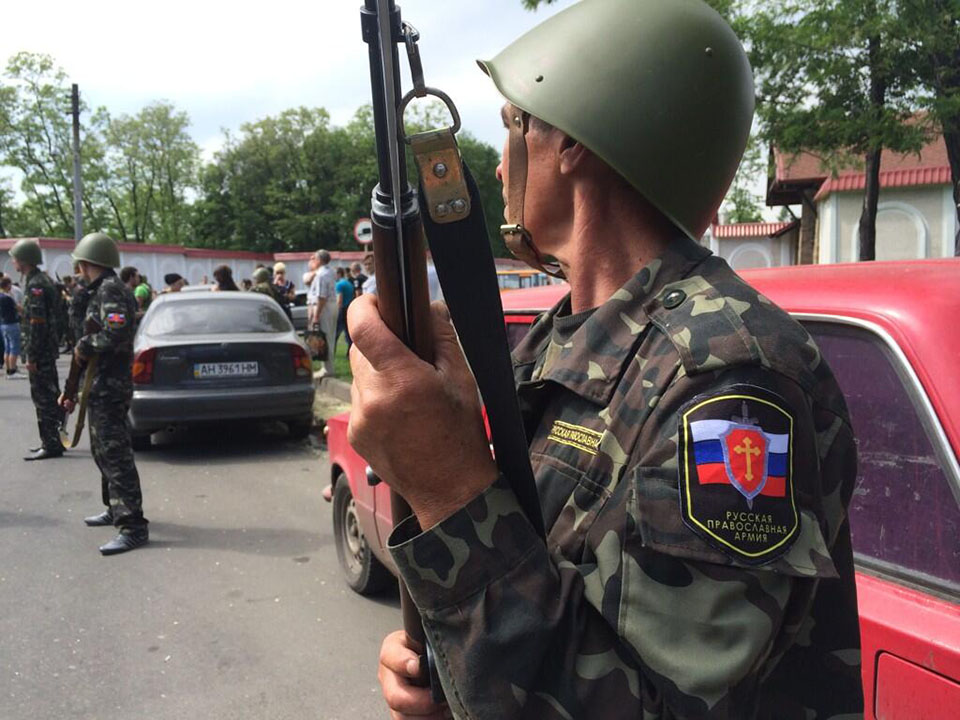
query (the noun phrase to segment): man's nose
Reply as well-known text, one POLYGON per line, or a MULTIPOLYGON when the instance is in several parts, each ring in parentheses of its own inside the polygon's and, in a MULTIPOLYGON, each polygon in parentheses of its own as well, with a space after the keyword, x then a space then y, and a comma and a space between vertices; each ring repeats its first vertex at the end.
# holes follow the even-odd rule
POLYGON ((502 161, 497 165, 496 172, 496 177, 502 184, 503 180, 503 165, 502 161))

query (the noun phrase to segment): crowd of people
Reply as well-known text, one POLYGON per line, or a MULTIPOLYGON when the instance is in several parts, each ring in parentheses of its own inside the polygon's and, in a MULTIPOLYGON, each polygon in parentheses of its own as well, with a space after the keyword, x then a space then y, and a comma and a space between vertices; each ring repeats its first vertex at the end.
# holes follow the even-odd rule
MULTIPOLYGON (((24 459, 30 461, 61 457, 69 446, 66 430, 67 417, 79 403, 78 387, 69 380, 61 387, 56 358, 69 352, 80 374, 90 375, 87 409, 90 418, 92 454, 101 473, 104 511, 84 520, 89 527, 114 526, 120 531, 114 539, 99 548, 104 555, 122 553, 148 542, 147 520, 143 517, 140 487, 126 415, 132 395, 133 337, 144 314, 159 295, 181 292, 189 283, 177 272, 163 276, 164 288, 157 292, 135 266, 121 266, 117 244, 103 233, 94 233, 81 240, 73 253, 74 275, 54 279, 42 268, 43 256, 36 240, 21 240, 9 251, 19 279, 0 274, 0 353, 6 378, 29 378, 32 400, 36 409, 40 442, 24 459)), ((331 254, 323 249, 313 254, 302 280, 306 289, 307 333, 324 333, 329 350, 322 359, 325 373, 333 374, 333 354, 341 333, 350 345, 345 319, 347 308, 357 295, 374 291, 372 254, 348 268, 331 268, 331 254)), ((268 267, 261 265, 238 285, 228 264, 213 269, 213 282, 201 281, 212 292, 259 292, 273 299, 289 317, 298 295, 296 283, 289 278, 284 262, 268 267)))
MULTIPOLYGON (((353 300, 364 293, 376 293, 373 254, 347 267, 332 268, 330 252, 320 249, 311 256, 308 269, 301 278, 306 291, 307 328, 310 333, 322 334, 329 349, 320 369, 323 374, 334 374, 333 356, 341 336, 349 348, 351 341, 346 324, 347 309, 353 300)), ((212 283, 205 275, 201 283, 214 292, 258 292, 274 299, 288 317, 292 319, 291 309, 296 303, 297 285, 288 275, 286 265, 281 261, 272 266, 258 265, 250 278, 242 278, 238 284, 229 265, 220 265, 214 269, 212 283)), ((24 292, 17 280, 0 272, 0 355, 3 359, 4 376, 11 379, 27 378, 22 369, 22 331, 24 292)), ((53 298, 57 317, 57 341, 62 353, 70 353, 82 334, 83 315, 89 298, 88 284, 80 272, 61 278, 50 278, 55 290, 53 298)), ((179 292, 190 284, 179 273, 169 273, 163 276, 164 287, 158 291, 150 283, 148 277, 133 266, 124 266, 118 273, 119 280, 131 291, 136 303, 136 322, 140 320, 158 295, 179 292)))

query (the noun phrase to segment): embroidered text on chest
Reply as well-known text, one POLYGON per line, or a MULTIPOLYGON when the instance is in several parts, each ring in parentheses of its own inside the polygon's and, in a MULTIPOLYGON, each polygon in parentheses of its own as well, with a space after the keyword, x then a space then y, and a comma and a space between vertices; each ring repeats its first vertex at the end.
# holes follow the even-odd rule
POLYGON ((591 455, 597 455, 602 433, 587 428, 557 420, 555 420, 547 439, 564 445, 578 449, 591 455))

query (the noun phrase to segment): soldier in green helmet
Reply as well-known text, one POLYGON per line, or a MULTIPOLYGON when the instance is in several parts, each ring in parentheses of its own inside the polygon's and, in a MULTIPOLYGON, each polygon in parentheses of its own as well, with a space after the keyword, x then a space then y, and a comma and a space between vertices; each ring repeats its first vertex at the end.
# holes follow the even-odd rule
POLYGON ((292 320, 292 314, 289 308, 289 304, 281 295, 271 280, 270 272, 264 267, 258 267, 254 272, 252 276, 253 284, 250 291, 268 296, 274 299, 288 318, 292 320))
MULTIPOLYGON (((133 344, 137 307, 133 294, 113 270, 121 265, 117 244, 104 233, 93 233, 85 236, 77 245, 72 255, 87 283, 89 297, 82 334, 75 347, 76 362, 87 366, 86 372, 95 372, 90 389, 88 406, 92 455, 101 474, 101 490, 105 511, 84 519, 87 526, 116 526, 118 533, 115 538, 99 547, 102 555, 113 555, 134 549, 148 542, 147 519, 143 516, 141 484, 134 457, 127 415, 133 392, 132 376, 133 344), (87 365, 94 356, 97 361, 95 367, 87 365)), ((71 413, 78 398, 61 395, 59 404, 71 413)))
POLYGON ((431 367, 405 349, 379 318, 375 297, 361 296, 350 308, 354 388, 349 441, 379 475, 407 499, 415 514, 393 532, 387 544, 420 612, 449 707, 434 706, 429 691, 411 684, 419 662, 402 631, 385 638, 378 676, 393 717, 728 719, 791 720, 862 716, 858 622, 847 510, 856 477, 856 448, 844 398, 812 339, 800 325, 749 286, 698 242, 724 197, 744 150, 753 115, 752 74, 742 46, 720 16, 700 0, 585 0, 543 22, 482 67, 508 101, 501 111, 508 136, 498 173, 505 187, 505 237, 517 256, 568 279, 571 293, 538 320, 515 351, 513 363, 548 540, 542 543, 490 456, 475 386, 443 311, 435 312, 436 359, 431 367))
POLYGON ((23 309, 21 320, 22 346, 30 381, 31 397, 35 405, 41 444, 23 459, 30 461, 61 457, 64 452, 59 430, 63 419, 63 413, 56 403, 60 392, 56 361, 59 354, 59 341, 58 312, 59 294, 51 278, 38 267, 43 263, 41 247, 35 239, 22 239, 9 250, 16 268, 25 278, 23 309))

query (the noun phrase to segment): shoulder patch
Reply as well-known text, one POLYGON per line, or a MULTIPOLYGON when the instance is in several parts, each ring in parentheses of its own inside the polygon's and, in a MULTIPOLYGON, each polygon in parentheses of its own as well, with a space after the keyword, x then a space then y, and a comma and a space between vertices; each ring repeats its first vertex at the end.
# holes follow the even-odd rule
POLYGON ((783 399, 766 389, 750 385, 735 385, 696 398, 681 410, 678 445, 680 503, 683 522, 705 542, 742 564, 759 565, 772 561, 786 552, 799 535, 799 519, 794 492, 792 467, 793 463, 794 417, 783 399))
POLYGON ((34 296, 38 297, 42 297, 44 294, 44 289, 41 287, 34 287, 32 288, 31 289, 31 294, 34 296))
POLYGON ((124 327, 126 324, 126 317, 124 313, 114 312, 107 315, 106 320, 108 327, 112 329, 118 329, 124 327))

